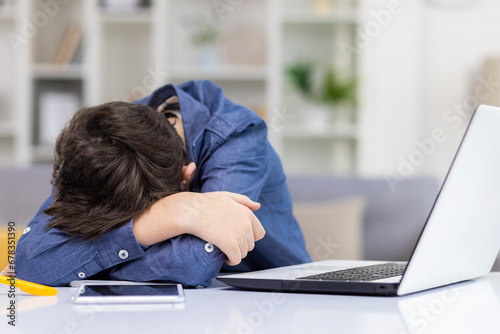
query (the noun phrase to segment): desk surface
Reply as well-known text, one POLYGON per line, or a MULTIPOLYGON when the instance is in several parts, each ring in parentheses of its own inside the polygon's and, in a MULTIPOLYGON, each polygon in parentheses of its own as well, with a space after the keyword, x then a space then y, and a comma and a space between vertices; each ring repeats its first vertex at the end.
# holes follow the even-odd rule
POLYGON ((19 294, 16 299, 16 328, 7 324, 7 307, 9 303, 6 286, 0 287, 0 333, 68 334, 85 333, 190 333, 218 334, 281 333, 382 333, 387 334, 424 333, 500 333, 500 273, 491 273, 487 277, 402 297, 373 297, 303 294, 288 294, 240 291, 224 286, 201 289, 186 290, 186 303, 174 307, 162 305, 116 306, 109 308, 102 306, 79 306, 72 304, 70 297, 74 294, 75 288, 60 288, 57 297, 41 297, 19 294))

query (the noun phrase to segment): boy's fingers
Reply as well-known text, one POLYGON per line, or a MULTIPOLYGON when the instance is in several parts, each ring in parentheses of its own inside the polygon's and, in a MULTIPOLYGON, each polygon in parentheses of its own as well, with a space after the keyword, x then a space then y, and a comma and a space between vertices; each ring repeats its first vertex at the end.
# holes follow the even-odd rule
POLYGON ((248 241, 245 239, 240 241, 240 251, 241 259, 245 258, 247 256, 248 252, 249 244, 248 246, 248 241))
POLYGON ((247 235, 247 246, 248 252, 252 251, 254 249, 255 245, 255 238, 253 233, 247 235))
MULTIPOLYGON (((228 192, 226 192, 228 196, 237 202, 247 207, 253 211, 260 209, 260 203, 252 201, 251 199, 244 195, 228 192)), ((251 219, 253 232, 254 236, 254 241, 262 239, 265 235, 265 230, 260 222, 256 216, 253 214, 251 219)))
POLYGON ((14 277, 15 275, 15 273, 10 269, 10 265, 7 265, 0 273, 0 275, 11 277, 14 277))
POLYGON ((257 217, 254 216, 252 220, 252 226, 254 237, 254 241, 257 241, 262 239, 265 235, 265 230, 260 222, 257 217))
POLYGON ((260 207, 260 203, 252 201, 251 199, 244 195, 239 194, 230 192, 224 192, 226 195, 238 203, 247 207, 251 210, 254 211, 258 210, 260 207))
POLYGON ((234 253, 231 252, 225 253, 227 258, 226 263, 231 266, 234 266, 240 263, 241 261, 241 252, 238 246, 237 248, 234 252, 234 253))

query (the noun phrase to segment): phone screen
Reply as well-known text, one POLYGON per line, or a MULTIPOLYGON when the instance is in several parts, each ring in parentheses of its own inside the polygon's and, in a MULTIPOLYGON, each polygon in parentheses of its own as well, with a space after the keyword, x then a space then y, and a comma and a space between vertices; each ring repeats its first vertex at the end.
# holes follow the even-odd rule
POLYGON ((112 285, 84 285, 80 286, 77 293, 72 300, 76 303, 147 303, 170 302, 180 302, 184 300, 184 296, 181 284, 134 284, 120 285, 114 284, 112 285))
POLYGON ((81 296, 178 296, 179 294, 178 288, 176 284, 171 285, 94 285, 90 285, 86 286, 81 296))

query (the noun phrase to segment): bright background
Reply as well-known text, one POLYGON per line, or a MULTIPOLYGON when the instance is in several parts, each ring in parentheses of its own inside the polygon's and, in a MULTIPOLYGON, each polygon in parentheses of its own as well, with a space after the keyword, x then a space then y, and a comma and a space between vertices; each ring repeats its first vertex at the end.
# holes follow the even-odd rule
POLYGON ((52 160, 52 143, 61 125, 78 107, 118 99, 129 100, 140 96, 165 83, 207 78, 220 84, 230 98, 259 112, 270 123, 270 138, 283 159, 287 171, 293 173, 355 174, 386 177, 426 174, 442 180, 469 118, 449 111, 457 107, 469 112, 479 100, 475 93, 479 76, 486 78, 496 70, 495 62, 481 75, 483 61, 499 54, 500 4, 493 0, 474 1, 460 0, 377 1, 317 0, 250 1, 222 0, 210 2, 198 0, 172 1, 55 1, 4 1, 0 11, 0 151, 0 165, 25 165, 52 160), (318 119, 311 105, 300 96, 284 74, 286 66, 302 60, 314 62, 320 70, 331 64, 344 79, 356 78, 357 84, 357 107, 329 105, 329 121, 307 122, 307 118, 318 119), (417 143, 427 143, 436 129, 442 129, 442 142, 424 151, 417 143), (207 37, 208 42, 195 44, 194 35, 207 37), (214 31, 218 35, 212 43, 209 34, 214 31))
POLYGON ((167 83, 178 83, 192 79, 210 79, 221 85, 228 97, 255 110, 268 121, 269 137, 282 159, 287 173, 374 177, 386 179, 388 187, 409 177, 429 176, 441 182, 454 155, 473 109, 480 102, 498 104, 500 80, 500 2, 493 0, 219 0, 212 1, 194 0, 173 1, 96 0, 0 0, 0 168, 25 168, 51 161, 54 141, 61 126, 78 108, 117 99, 129 101, 148 94, 157 87, 167 83), (317 66, 319 79, 331 66, 343 80, 357 80, 357 105, 329 104, 326 112, 297 92, 284 72, 287 66, 306 61, 317 66))

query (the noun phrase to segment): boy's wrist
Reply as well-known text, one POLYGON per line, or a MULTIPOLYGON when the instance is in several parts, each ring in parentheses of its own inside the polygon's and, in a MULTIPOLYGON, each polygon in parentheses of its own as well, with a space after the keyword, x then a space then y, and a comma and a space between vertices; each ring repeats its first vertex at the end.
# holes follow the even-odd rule
POLYGON ((179 212, 177 203, 178 203, 182 193, 178 193, 161 199, 152 204, 150 208, 135 216, 132 224, 132 228, 137 241, 144 246, 150 246, 184 233, 188 233, 183 224, 179 212))

